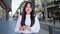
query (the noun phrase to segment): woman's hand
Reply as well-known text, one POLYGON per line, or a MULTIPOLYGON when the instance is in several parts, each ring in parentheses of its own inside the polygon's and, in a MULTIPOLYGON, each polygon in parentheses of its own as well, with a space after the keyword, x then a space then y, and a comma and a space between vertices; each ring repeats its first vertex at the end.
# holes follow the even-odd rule
POLYGON ((22 26, 21 27, 20 25, 19 30, 30 30, 31 31, 30 27, 29 27, 25 25, 22 26))
POLYGON ((21 26, 20 25, 19 30, 23 30, 25 29, 21 26))
POLYGON ((30 27, 29 27, 25 25, 23 26, 24 30, 31 30, 30 27))

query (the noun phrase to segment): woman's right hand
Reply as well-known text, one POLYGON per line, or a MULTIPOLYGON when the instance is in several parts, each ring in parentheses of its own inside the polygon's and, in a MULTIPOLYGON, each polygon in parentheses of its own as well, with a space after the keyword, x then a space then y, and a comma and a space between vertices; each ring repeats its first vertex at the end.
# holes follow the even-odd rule
POLYGON ((28 26, 24 25, 25 26, 21 26, 20 25, 19 30, 31 30, 28 26))
POLYGON ((21 25, 19 28, 19 30, 23 30, 24 29, 21 25))
POLYGON ((30 27, 29 27, 25 25, 23 26, 24 30, 31 30, 30 27))

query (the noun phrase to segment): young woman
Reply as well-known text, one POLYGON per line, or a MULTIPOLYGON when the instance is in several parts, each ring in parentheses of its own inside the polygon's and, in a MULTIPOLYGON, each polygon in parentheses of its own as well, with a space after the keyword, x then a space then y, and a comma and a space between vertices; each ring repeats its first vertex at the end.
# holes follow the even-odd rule
POLYGON ((15 32, 17 32, 23 34, 34 34, 38 32, 39 32, 40 28, 39 20, 38 19, 36 15, 35 17, 34 7, 32 3, 30 2, 26 2, 26 3, 23 9, 22 15, 19 16, 17 22, 16 29, 15 27, 15 32))

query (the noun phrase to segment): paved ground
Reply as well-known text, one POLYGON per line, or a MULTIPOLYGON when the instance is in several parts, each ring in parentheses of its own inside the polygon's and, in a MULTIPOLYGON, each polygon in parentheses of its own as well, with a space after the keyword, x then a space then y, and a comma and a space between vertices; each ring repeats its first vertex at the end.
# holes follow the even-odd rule
POLYGON ((53 32, 51 33, 56 34, 60 34, 60 23, 56 21, 56 24, 54 26, 52 21, 52 23, 50 22, 45 23, 42 21, 40 21, 41 25, 41 28, 47 31, 49 31, 49 26, 53 25, 52 26, 52 30, 53 32))
MULTIPOLYGON (((16 22, 17 21, 12 18, 9 19, 9 20, 1 24, 0 25, 0 34, 16 34, 14 31, 16 23, 16 22)), ((36 34, 48 34, 48 31, 44 30, 41 28, 40 32, 36 34)))
MULTIPOLYGON (((11 17, 8 21, 1 23, 0 21, 0 34, 16 34, 14 31, 16 23, 16 22, 17 21, 12 18, 11 17)), ((48 30, 49 32, 49 30, 47 25, 41 24, 39 25, 41 25, 41 29, 39 33, 36 34, 49 34, 48 30)), ((53 34, 60 34, 60 29, 58 28, 53 28, 53 34)), ((44 22, 39 22, 42 23, 44 22)))

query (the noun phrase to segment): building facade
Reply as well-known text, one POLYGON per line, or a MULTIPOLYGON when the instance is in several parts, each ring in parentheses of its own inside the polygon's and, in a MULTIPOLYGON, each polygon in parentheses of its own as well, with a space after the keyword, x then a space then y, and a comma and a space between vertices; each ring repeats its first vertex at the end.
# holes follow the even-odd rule
POLYGON ((0 5, 0 23, 5 22, 6 18, 6 12, 0 5))

